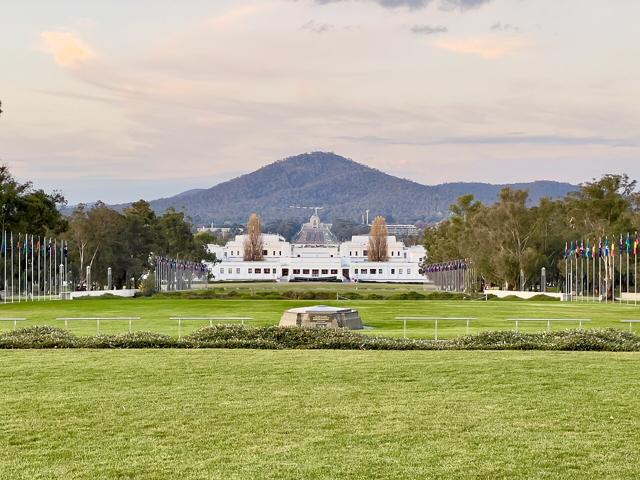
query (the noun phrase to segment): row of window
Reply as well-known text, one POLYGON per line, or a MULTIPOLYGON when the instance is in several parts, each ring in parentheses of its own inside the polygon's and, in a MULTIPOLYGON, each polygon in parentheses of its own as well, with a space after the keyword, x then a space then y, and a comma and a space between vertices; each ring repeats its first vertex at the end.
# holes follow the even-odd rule
MULTIPOLYGON (((373 268, 369 269, 363 269, 354 269, 354 274, 370 275, 381 274, 383 273, 383 269, 377 269, 373 268)), ((391 275, 396 275, 396 269, 391 267, 390 271, 391 275)), ((398 275, 402 275, 404 271, 403 267, 398 269, 398 275)), ((411 269, 407 267, 406 271, 407 275, 411 275, 411 269)))
MULTIPOLYGON (((325 275, 338 275, 338 269, 293 269, 292 271, 293 275, 308 275, 310 274, 314 276, 325 275)), ((277 274, 277 269, 275 268, 248 268, 248 274, 277 274)), ((354 274, 369 275, 383 274, 383 269, 378 269, 372 268, 368 269, 364 268, 360 269, 354 269, 354 274)), ((234 274, 234 268, 227 268, 226 274, 234 274)), ((396 274, 396 269, 391 267, 390 272, 391 276, 396 274)), ((397 269, 399 275, 404 275, 404 269, 402 268, 397 269)), ((241 269, 239 268, 235 268, 235 274, 241 274, 241 269)), ((407 276, 411 274, 411 269, 407 267, 406 272, 407 276)), ((220 274, 225 274, 225 268, 220 268, 220 274)))
MULTIPOLYGON (((241 256, 241 251, 230 251, 228 256, 241 256)), ((282 256, 282 251, 272 251, 272 255, 275 256, 277 252, 277 256, 282 256)), ((268 250, 263 250, 263 253, 262 251, 263 256, 268 256, 269 253, 268 250)), ((224 252, 224 255, 227 256, 227 252, 224 252)))
POLYGON ((292 271, 294 275, 298 275, 302 272, 303 275, 307 275, 311 274, 317 276, 321 274, 324 275, 337 275, 339 270, 335 269, 330 269, 332 270, 326 269, 301 269, 303 270, 297 269, 293 269, 292 271))

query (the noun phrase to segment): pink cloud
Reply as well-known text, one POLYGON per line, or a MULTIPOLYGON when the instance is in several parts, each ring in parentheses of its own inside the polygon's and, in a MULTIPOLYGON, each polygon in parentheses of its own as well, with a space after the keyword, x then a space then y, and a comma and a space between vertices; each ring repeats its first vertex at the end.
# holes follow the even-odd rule
POLYGON ((76 33, 65 31, 43 31, 40 35, 44 42, 46 51, 51 54, 58 65, 64 67, 73 67, 86 62, 94 58, 95 54, 92 48, 80 39, 76 33))

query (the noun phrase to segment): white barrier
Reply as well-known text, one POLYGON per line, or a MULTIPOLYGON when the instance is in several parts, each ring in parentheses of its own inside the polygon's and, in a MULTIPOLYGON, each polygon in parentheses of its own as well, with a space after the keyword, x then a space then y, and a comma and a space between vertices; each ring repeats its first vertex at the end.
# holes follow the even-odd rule
POLYGON ((518 332, 519 324, 521 322, 546 322, 547 326, 547 331, 550 331, 552 322, 571 322, 573 323, 578 322, 581 329, 583 324, 592 321, 589 319, 583 319, 565 318, 561 319, 555 318, 556 319, 550 318, 509 318, 505 321, 511 322, 515 322, 515 331, 518 332))
POLYGON ((127 298, 131 298, 135 296, 137 289, 125 289, 119 290, 113 289, 115 290, 102 290, 80 291, 76 291, 70 292, 63 294, 72 300, 77 298, 88 297, 100 297, 106 295, 111 295, 119 297, 127 298))
POLYGON ((182 320, 197 321, 208 321, 210 326, 212 326, 214 321, 222 320, 226 321, 229 320, 236 321, 240 321, 243 326, 246 319, 248 321, 253 320, 253 317, 223 317, 217 316, 215 317, 170 317, 170 320, 178 321, 178 338, 181 338, 182 334, 182 320))
POLYGON ((640 320, 621 320, 620 323, 628 323, 629 325, 629 331, 633 331, 633 325, 636 323, 640 323, 640 320))
POLYGON ((540 295, 544 295, 553 298, 563 299, 563 293, 547 292, 516 291, 503 290, 493 289, 486 289, 483 294, 489 295, 493 295, 499 298, 504 298, 509 296, 513 296, 524 299, 530 299, 533 297, 540 295))
POLYGON ((55 319, 59 321, 64 321, 65 328, 68 328, 68 321, 96 321, 96 334, 99 335, 100 333, 100 321, 128 321, 129 333, 133 332, 132 331, 132 322, 136 320, 140 320, 140 317, 59 317, 55 319))
POLYGON ((13 318, 10 317, 6 318, 0 318, 0 322, 1 321, 13 322, 13 329, 15 330, 17 326, 17 322, 20 321, 24 321, 27 319, 25 318, 19 318, 21 317, 13 318))
POLYGON ((403 336, 406 340, 407 336, 407 320, 414 321, 435 321, 435 330, 434 339, 438 341, 438 321, 466 321, 466 330, 467 336, 469 333, 470 321, 478 320, 476 317, 394 317, 398 320, 403 320, 403 336))

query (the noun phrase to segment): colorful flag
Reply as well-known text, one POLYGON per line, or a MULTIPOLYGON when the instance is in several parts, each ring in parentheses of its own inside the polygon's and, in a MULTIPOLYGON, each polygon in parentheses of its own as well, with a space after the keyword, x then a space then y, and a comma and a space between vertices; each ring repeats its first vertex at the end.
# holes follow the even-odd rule
POLYGON ((609 241, 608 237, 605 238, 604 249, 604 257, 609 257, 610 255, 609 241))
POLYGON ((634 256, 637 256, 638 248, 639 243, 640 245, 640 238, 638 232, 636 232, 636 239, 635 237, 633 252, 634 256))
POLYGON ((603 256, 603 244, 602 239, 600 236, 598 247, 598 258, 602 258, 603 256))
POLYGON ((569 254, 569 247, 568 242, 565 242, 564 259, 568 258, 569 254))
POLYGON ((6 244, 5 239, 6 241, 6 232, 3 232, 2 239, 2 244, 0 249, 0 253, 2 257, 5 257, 6 255, 6 244))
POLYGON ((630 254, 631 246, 630 235, 631 234, 627 233, 626 244, 626 250, 628 256, 630 254))
POLYGON ((622 255, 622 253, 624 249, 623 238, 622 233, 620 234, 619 243, 619 255, 622 255))

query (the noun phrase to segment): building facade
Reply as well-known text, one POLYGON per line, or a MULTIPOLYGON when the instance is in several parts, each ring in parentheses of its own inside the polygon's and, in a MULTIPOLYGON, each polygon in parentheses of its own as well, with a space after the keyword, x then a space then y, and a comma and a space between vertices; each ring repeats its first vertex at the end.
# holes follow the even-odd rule
POLYGON ((421 272, 421 266, 427 256, 423 246, 408 247, 394 236, 388 236, 388 262, 372 262, 368 260, 369 236, 353 236, 350 241, 339 243, 331 231, 331 225, 323 223, 315 213, 303 227, 291 242, 287 242, 282 236, 270 234, 262 234, 263 252, 263 261, 244 261, 244 247, 245 235, 238 235, 224 246, 209 245, 210 252, 215 253, 219 263, 210 266, 216 281, 333 281, 351 282, 364 281, 370 282, 426 283, 427 279, 421 272))

